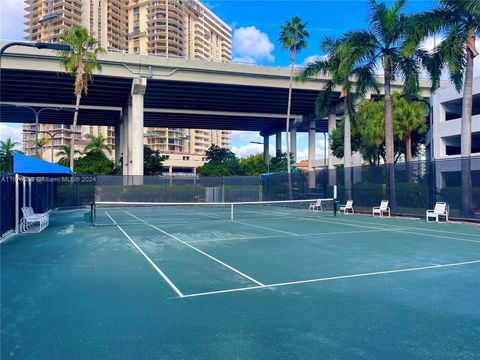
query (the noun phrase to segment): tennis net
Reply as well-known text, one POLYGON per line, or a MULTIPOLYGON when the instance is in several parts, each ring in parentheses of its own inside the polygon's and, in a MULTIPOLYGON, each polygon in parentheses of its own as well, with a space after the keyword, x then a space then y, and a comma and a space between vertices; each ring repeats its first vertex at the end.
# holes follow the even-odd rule
POLYGON ((245 220, 250 219, 285 219, 292 218, 313 217, 322 215, 335 216, 334 198, 326 199, 293 200, 273 201, 241 202, 221 203, 176 203, 146 202, 98 202, 94 203, 92 220, 94 226, 152 224, 169 224, 211 221, 245 220))

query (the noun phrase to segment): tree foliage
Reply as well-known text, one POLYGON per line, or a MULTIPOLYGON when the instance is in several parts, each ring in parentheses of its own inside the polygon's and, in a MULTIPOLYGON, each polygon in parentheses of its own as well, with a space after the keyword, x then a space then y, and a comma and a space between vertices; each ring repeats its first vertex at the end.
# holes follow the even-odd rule
POLYGON ((478 55, 478 50, 475 44, 475 35, 480 32, 480 2, 472 0, 438 0, 439 7, 412 16, 407 27, 408 36, 403 47, 403 52, 409 54, 415 51, 419 46, 422 40, 429 36, 441 34, 445 37, 434 50, 433 58, 436 60, 427 68, 432 80, 432 85, 434 90, 439 86, 442 69, 446 67, 449 71, 450 80, 455 86, 457 91, 461 91, 465 77, 467 58, 467 51, 471 52, 474 57, 478 55))
POLYGON ((371 0, 369 6, 368 28, 359 30, 348 31, 338 39, 337 51, 341 60, 339 67, 344 69, 357 68, 366 73, 375 73, 379 64, 382 65, 384 76, 384 92, 385 96, 384 107, 386 163, 393 163, 395 158, 395 152, 392 103, 391 96, 391 83, 397 77, 403 78, 404 92, 412 95, 417 94, 419 85, 419 74, 421 66, 425 66, 430 60, 429 54, 422 50, 416 49, 408 54, 402 51, 402 46, 407 35, 406 30, 410 17, 404 14, 406 0, 397 0, 388 5, 382 2, 371 0))
MULTIPOLYGON (((94 71, 101 71, 102 67, 96 57, 107 52, 102 48, 97 46, 97 40, 89 34, 87 29, 83 27, 74 26, 63 33, 60 38, 61 41, 69 45, 69 50, 65 51, 60 51, 60 63, 64 68, 68 72, 75 78, 74 83, 74 92, 76 99, 75 111, 73 121, 73 130, 77 125, 78 116, 80 109, 80 104, 82 93, 87 94, 89 82, 93 79, 93 75, 94 71)), ((74 159, 75 139, 73 136, 71 143, 70 168, 74 171, 74 159)))
POLYGON ((201 176, 225 176, 240 175, 240 165, 238 160, 234 153, 229 149, 220 147, 216 145, 212 145, 206 152, 206 156, 207 162, 202 166, 197 169, 197 173, 201 176))
POLYGON ((146 145, 144 145, 144 175, 161 175, 163 171, 163 162, 166 158, 160 155, 159 151, 155 151, 146 145))
POLYGON ((245 176, 256 176, 267 172, 267 165, 264 160, 263 153, 258 153, 260 154, 251 155, 245 158, 240 158, 239 162, 240 168, 240 173, 245 176))
POLYGON ((13 169, 12 170, 13 156, 13 152, 19 152, 15 150, 20 144, 20 143, 12 141, 10 137, 5 140, 0 142, 0 172, 11 173, 13 169))
POLYGON ((89 143, 85 146, 84 151, 85 153, 94 152, 98 152, 112 154, 112 150, 110 146, 106 144, 106 138, 102 135, 95 136, 91 134, 88 134, 84 136, 89 140, 89 143))
MULTIPOLYGON (((383 101, 368 100, 360 104, 352 125, 352 150, 361 152, 363 158, 371 164, 378 164, 382 159, 385 163, 385 153, 384 128, 385 124, 384 119, 384 105, 383 101)), ((423 103, 417 101, 409 102, 397 93, 392 98, 394 127, 395 161, 399 159, 401 155, 407 155, 406 143, 410 141, 411 156, 417 156, 420 150, 420 146, 424 141, 424 134, 426 130, 426 109, 423 103)), ((330 134, 330 143, 334 156, 338 158, 343 158, 343 126, 340 126, 330 134)))
MULTIPOLYGON (((57 151, 56 156, 60 156, 60 158, 57 163, 60 165, 65 166, 69 166, 70 162, 71 147, 70 144, 66 144, 61 146, 59 151, 57 151)), ((80 155, 83 153, 79 150, 75 150, 73 155, 80 155)))
POLYGON ((113 161, 109 159, 101 152, 91 151, 84 156, 78 159, 75 159, 75 168, 77 173, 82 174, 87 174, 106 175, 114 173, 114 165, 113 161))

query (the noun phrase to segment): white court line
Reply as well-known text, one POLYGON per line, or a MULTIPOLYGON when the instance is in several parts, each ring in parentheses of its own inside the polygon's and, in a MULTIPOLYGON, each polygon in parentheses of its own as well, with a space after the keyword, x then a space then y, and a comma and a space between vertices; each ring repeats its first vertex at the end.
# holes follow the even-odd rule
MULTIPOLYGON (((459 241, 478 243, 480 243, 480 240, 472 240, 453 237, 441 235, 424 233, 409 231, 403 229, 407 227, 405 227, 400 225, 396 225, 380 224, 385 226, 386 228, 390 227, 390 228, 394 227, 396 230, 389 230, 395 232, 413 234, 417 235, 428 236, 438 238, 444 238, 459 241)), ((341 224, 348 226, 354 226, 371 229, 375 229, 379 230, 382 228, 358 224, 360 222, 344 219, 340 219, 333 221, 329 221, 324 219, 314 218, 305 218, 305 220, 308 220, 321 222, 341 224)), ((367 222, 368 224, 372 224, 371 222, 367 222)))
POLYGON ((389 274, 397 273, 418 271, 431 269, 435 269, 458 266, 480 263, 480 260, 475 260, 471 261, 445 264, 438 264, 426 266, 393 270, 380 271, 376 272, 354 274, 320 278, 296 281, 269 284, 262 286, 258 286, 238 288, 190 294, 185 295, 181 298, 187 298, 220 294, 227 293, 245 291, 260 289, 279 287, 326 281, 355 278, 389 274))
POLYGON ((262 283, 247 275, 235 268, 214 257, 199 249, 188 243, 169 233, 149 223, 134 215, 127 211, 124 212, 129 215, 141 221, 145 224, 170 237, 177 241, 178 241, 196 251, 209 258, 231 270, 235 272, 245 278, 255 283, 260 286, 265 286, 262 283))
POLYGON ((300 237, 311 237, 329 235, 353 234, 362 233, 385 232, 393 232, 396 230, 388 229, 374 229, 370 230, 363 230, 341 231, 334 232, 312 233, 294 233, 291 235, 274 235, 256 236, 234 237, 229 238, 205 239, 198 239, 187 242, 191 244, 198 243, 219 242, 238 241, 245 240, 264 239, 277 238, 300 237))
POLYGON ((285 231, 272 228, 264 226, 257 225, 243 222, 241 221, 235 220, 231 220, 234 222, 241 224, 258 228, 260 228, 277 232, 285 234, 290 235, 296 236, 297 234, 290 232, 285 231))
MULTIPOLYGON (((463 235, 476 237, 480 237, 480 234, 476 234, 464 233, 448 231, 435 229, 421 228, 404 225, 395 225, 395 227, 402 228, 410 229, 413 230, 417 230, 435 232, 445 233, 450 234, 463 235)), ((355 223, 357 223, 360 221, 345 219, 342 220, 351 222, 355 223)), ((364 223, 375 225, 378 225, 377 224, 373 222, 369 221, 365 221, 364 223)), ((392 226, 392 225, 385 223, 384 223, 379 224, 380 225, 392 226)), ((480 228, 479 226, 479 230, 480 232, 480 228)), ((472 225, 475 226, 477 225, 472 225)))
POLYGON ((174 284, 158 267, 149 256, 145 254, 145 253, 135 242, 116 222, 108 213, 106 210, 105 213, 120 230, 135 247, 145 258, 151 265, 162 277, 170 286, 177 294, 178 296, 183 297, 184 295, 174 284))

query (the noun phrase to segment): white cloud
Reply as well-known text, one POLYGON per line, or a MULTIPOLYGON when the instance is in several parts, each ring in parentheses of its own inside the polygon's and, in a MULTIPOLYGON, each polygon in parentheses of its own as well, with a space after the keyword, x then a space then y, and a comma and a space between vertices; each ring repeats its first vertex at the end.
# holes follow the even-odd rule
POLYGON ((259 133, 258 132, 244 131, 233 131, 232 130, 231 135, 232 142, 240 141, 244 141, 248 142, 253 141, 263 142, 263 137, 259 135, 259 133))
POLYGON ((24 24, 23 24, 25 20, 24 15, 24 0, 0 0, 0 38, 6 40, 21 40, 25 36, 24 29, 24 24))
MULTIPOLYGON (((263 145, 261 144, 257 144, 249 143, 242 146, 236 147, 237 146, 232 146, 232 151, 239 157, 247 157, 251 155, 260 154, 258 153, 263 153, 263 145)), ((269 152, 271 156, 275 156, 275 147, 271 146, 269 146, 269 152)))
MULTIPOLYGON (((316 141, 315 152, 315 159, 320 160, 324 159, 324 150, 325 140, 321 139, 316 141)), ((297 152, 297 161, 305 160, 308 159, 308 147, 304 148, 304 149, 297 152)), ((328 150, 328 143, 327 145, 327 152, 328 150)))
POLYGON ((232 150, 237 156, 242 157, 248 157, 248 156, 260 153, 263 151, 263 145, 259 144, 255 144, 249 143, 247 144, 242 146, 236 147, 237 146, 232 146, 232 150))
POLYGON ((19 124, 0 123, 0 140, 3 141, 7 139, 7 138, 11 138, 13 142, 17 142, 22 143, 22 128, 20 124, 19 124))
POLYGON ((327 55, 313 55, 305 58, 303 64, 301 65, 305 66, 310 64, 318 60, 325 59, 327 59, 327 55))
POLYGON ((272 53, 274 47, 273 43, 271 43, 267 34, 261 31, 254 26, 249 26, 247 27, 241 27, 234 30, 232 42, 234 57, 232 62, 239 62, 256 63, 265 60, 272 63, 275 59, 272 53))

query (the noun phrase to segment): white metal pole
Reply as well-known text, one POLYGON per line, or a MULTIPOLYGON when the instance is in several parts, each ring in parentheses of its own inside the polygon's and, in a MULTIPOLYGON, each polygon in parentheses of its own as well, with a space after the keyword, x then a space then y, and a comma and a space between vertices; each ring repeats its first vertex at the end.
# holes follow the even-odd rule
POLYGON ((27 196, 26 191, 26 180, 25 182, 26 178, 24 177, 23 176, 22 183, 22 193, 23 191, 22 201, 23 207, 26 207, 26 200, 27 196))
POLYGON ((32 205, 32 195, 31 197, 32 191, 32 179, 30 176, 29 180, 29 184, 28 199, 28 206, 31 207, 32 205))
POLYGON ((15 174, 15 234, 18 234, 19 232, 19 186, 19 175, 17 174, 15 174))
POLYGON ((234 219, 234 205, 235 204, 231 203, 230 219, 231 220, 233 221, 234 219))

